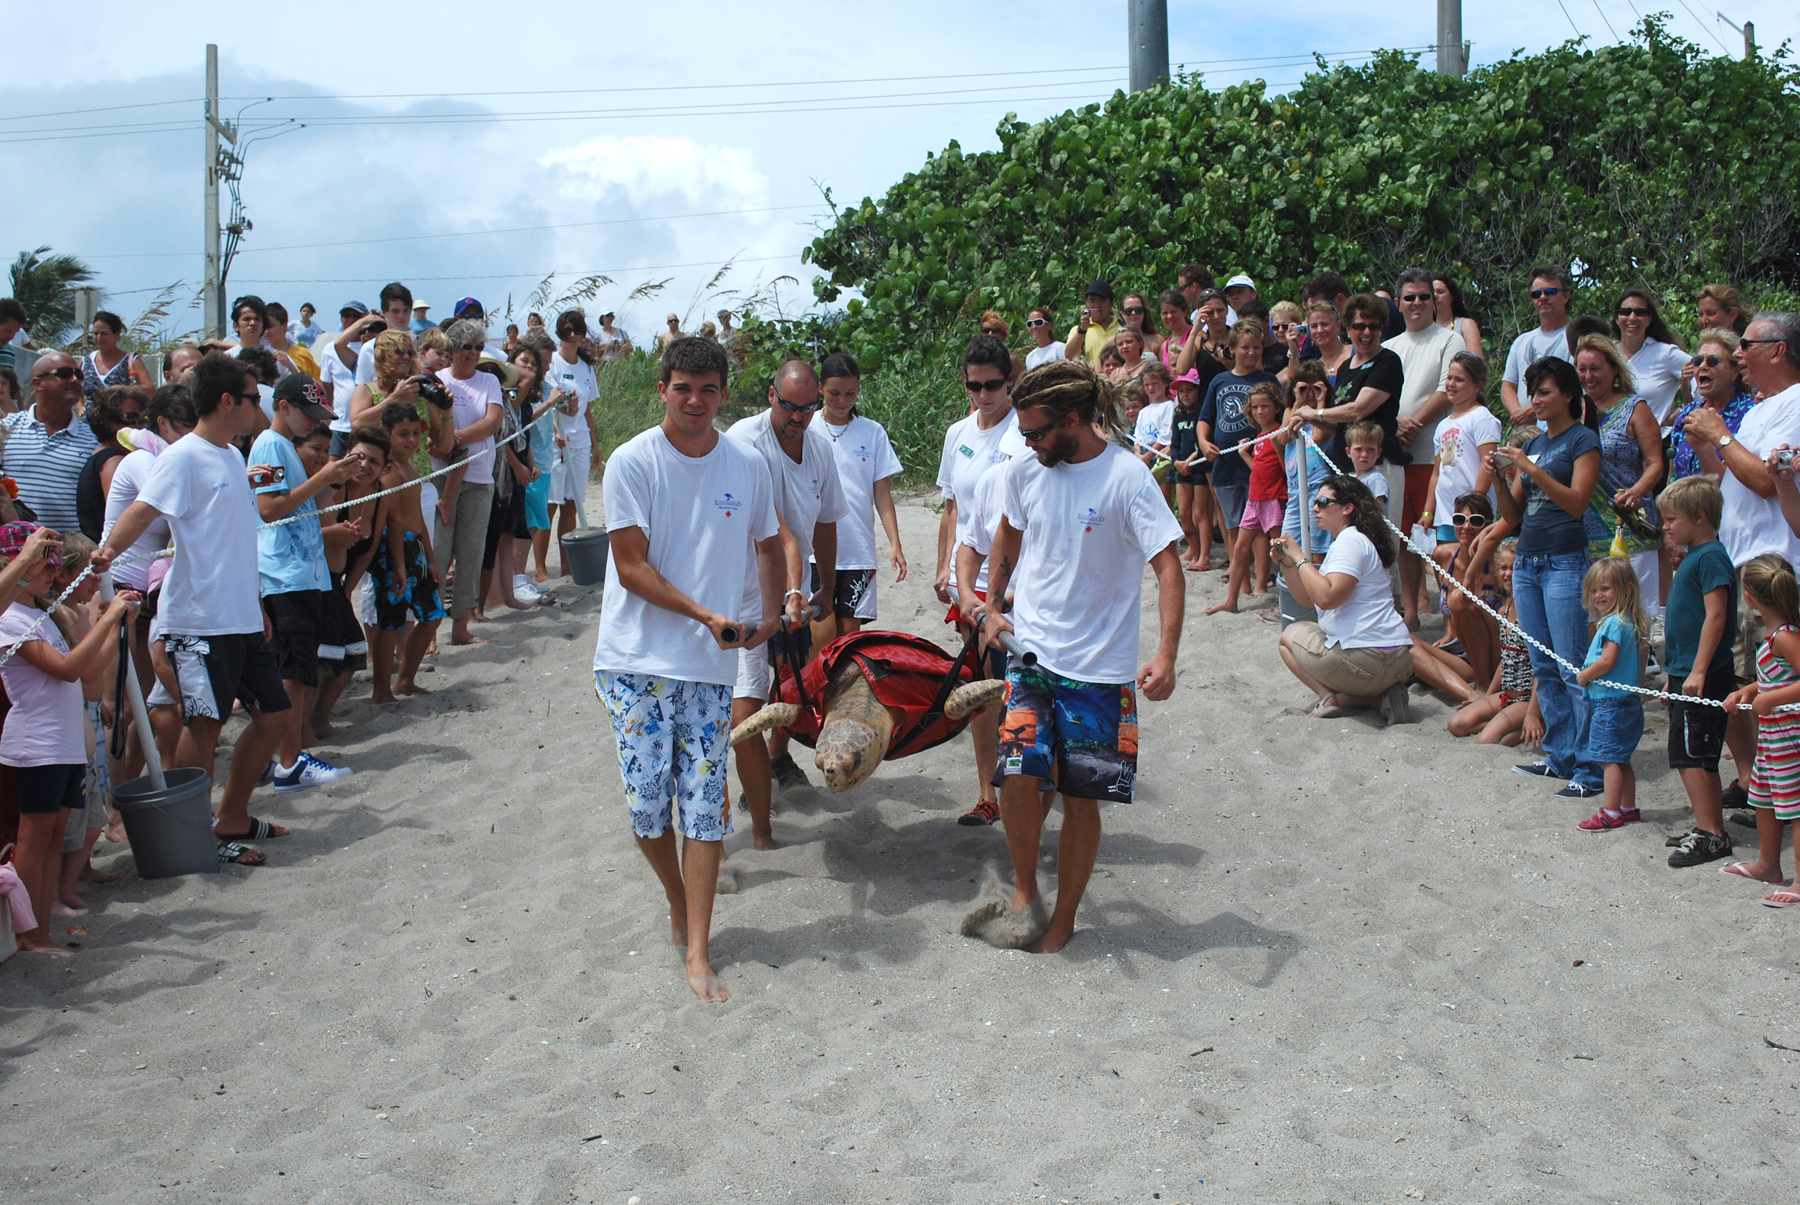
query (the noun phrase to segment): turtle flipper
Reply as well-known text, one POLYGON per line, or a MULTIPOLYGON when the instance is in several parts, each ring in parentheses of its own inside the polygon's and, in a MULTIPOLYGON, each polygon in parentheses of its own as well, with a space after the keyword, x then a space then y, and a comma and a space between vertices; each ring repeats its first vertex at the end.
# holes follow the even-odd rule
POLYGON ((1002 697, 1005 693, 1007 684, 1004 680, 992 679, 968 683, 958 687, 950 694, 943 712, 948 719, 959 719, 1002 697))
POLYGON ((797 719, 800 711, 798 704, 786 703, 766 704, 731 731, 730 744, 735 747, 744 740, 775 728, 791 726, 797 719))

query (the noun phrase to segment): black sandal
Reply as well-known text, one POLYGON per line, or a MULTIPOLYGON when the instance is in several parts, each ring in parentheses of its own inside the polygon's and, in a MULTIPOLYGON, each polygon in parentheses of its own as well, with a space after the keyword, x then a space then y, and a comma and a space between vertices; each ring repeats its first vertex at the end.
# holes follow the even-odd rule
POLYGON ((219 862, 247 866, 261 866, 266 860, 266 855, 260 851, 252 849, 231 840, 221 840, 217 846, 217 854, 219 862))

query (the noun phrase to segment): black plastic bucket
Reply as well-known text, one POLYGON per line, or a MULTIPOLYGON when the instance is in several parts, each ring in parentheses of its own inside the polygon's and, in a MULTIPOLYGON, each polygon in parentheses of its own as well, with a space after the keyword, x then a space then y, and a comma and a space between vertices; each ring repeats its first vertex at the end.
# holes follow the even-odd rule
POLYGON ((584 586, 600 584, 605 581, 609 550, 609 535, 605 530, 586 529, 573 531, 562 536, 560 540, 564 564, 576 584, 584 586))
POLYGON ((211 779, 199 768, 187 767, 166 770, 165 787, 159 791, 148 777, 139 777, 114 788, 114 804, 121 816, 141 878, 150 879, 197 873, 218 873, 220 869, 212 825, 213 817, 210 804, 211 779))

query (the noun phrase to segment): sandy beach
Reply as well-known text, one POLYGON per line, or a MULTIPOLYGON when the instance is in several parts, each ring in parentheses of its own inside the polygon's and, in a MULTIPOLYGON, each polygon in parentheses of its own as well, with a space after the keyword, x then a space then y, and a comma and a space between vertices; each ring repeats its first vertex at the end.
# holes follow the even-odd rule
MULTIPOLYGON (((376 709, 359 681, 324 756, 357 769, 347 781, 289 797, 258 790, 252 810, 294 828, 259 869, 95 888, 77 958, 17 957, 0 969, 0 1112, 8 1138, 0 1188, 9 1201, 245 1201, 800 1202, 1385 1201, 1780 1201, 1796 1190, 1796 917, 1760 907, 1754 884, 1666 866, 1662 837, 1687 828, 1688 807, 1662 750, 1667 725, 1656 708, 1636 760, 1646 824, 1594 836, 1574 827, 1593 805, 1551 798, 1552 786, 1509 772, 1516 754, 1449 738, 1446 703, 1414 692, 1419 726, 1303 718, 1311 696, 1280 666, 1273 625, 1253 615, 1202 617, 1224 590, 1217 573, 1191 576, 1180 680, 1170 702, 1143 704, 1138 803, 1107 811, 1099 864, 1072 944, 1056 957, 999 951, 954 933, 989 866, 1006 866, 1003 832, 954 824, 976 795, 967 738, 887 767, 854 794, 796 791, 776 801, 777 851, 757 853, 745 825, 726 845, 737 890, 718 899, 712 954, 733 1000, 703 1007, 681 981, 660 891, 631 839, 608 724, 589 675, 600 595, 560 584, 569 605, 477 626, 492 645, 442 650, 425 699, 376 709)), ((880 584, 883 625, 944 638, 929 580, 937 517, 915 496, 899 508, 914 577, 880 584)), ((101 843, 99 865, 129 870, 130 854, 101 843)), ((1741 856, 1755 854, 1751 830, 1730 826, 1741 856)), ((1145 650, 1157 622, 1146 576, 1145 650)))

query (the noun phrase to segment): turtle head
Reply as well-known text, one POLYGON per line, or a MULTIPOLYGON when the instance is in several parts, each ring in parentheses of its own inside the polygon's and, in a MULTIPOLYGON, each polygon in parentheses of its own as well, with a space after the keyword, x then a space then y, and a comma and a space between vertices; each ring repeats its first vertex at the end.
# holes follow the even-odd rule
POLYGON ((886 739, 867 724, 853 720, 828 720, 815 745, 815 765, 823 772, 825 783, 832 793, 841 793, 860 785, 871 776, 887 752, 886 739))

